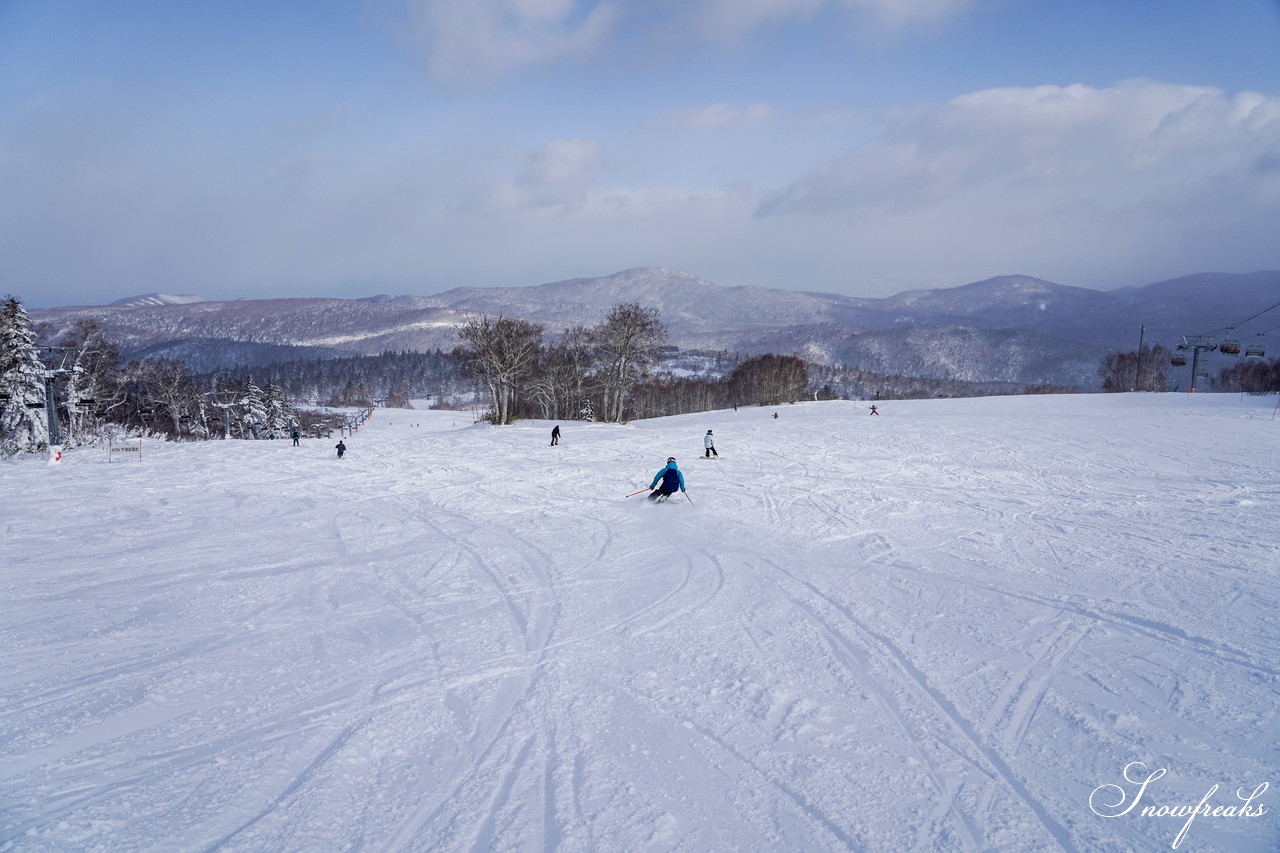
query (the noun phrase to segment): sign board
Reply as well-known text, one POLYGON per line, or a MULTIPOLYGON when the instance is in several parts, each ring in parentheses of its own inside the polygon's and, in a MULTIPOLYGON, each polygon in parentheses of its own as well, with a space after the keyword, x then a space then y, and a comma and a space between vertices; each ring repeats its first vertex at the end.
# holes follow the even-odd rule
POLYGON ((123 459, 132 454, 136 454, 139 461, 141 460, 141 445, 139 444, 119 445, 109 445, 109 462, 113 461, 117 454, 124 454, 121 458, 123 459))

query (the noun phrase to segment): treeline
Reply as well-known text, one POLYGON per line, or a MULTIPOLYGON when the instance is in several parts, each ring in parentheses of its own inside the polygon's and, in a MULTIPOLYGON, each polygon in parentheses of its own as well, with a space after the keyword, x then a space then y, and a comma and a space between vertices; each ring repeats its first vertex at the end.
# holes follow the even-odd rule
POLYGON ((813 399, 899 400, 953 398, 1029 394, 1054 394, 1077 393, 1078 388, 1053 384, 1039 384, 1031 385, 1003 382, 978 382, 877 373, 846 365, 811 365, 810 370, 813 399))
POLYGON ((292 427, 327 432, 341 420, 336 416, 297 411, 283 388, 271 381, 261 385, 251 378, 195 378, 181 362, 165 359, 123 360, 117 347, 93 319, 83 319, 61 336, 43 343, 19 300, 11 296, 0 302, 0 453, 39 452, 54 444, 65 446, 89 444, 123 435, 155 434, 171 438, 200 439, 228 435, 239 438, 284 438, 292 427))
POLYGON ((1269 361, 1258 358, 1247 358, 1219 372, 1214 380, 1214 387, 1221 390, 1254 394, 1270 394, 1280 392, 1280 358, 1274 358, 1269 361))
POLYGON ((464 345, 457 351, 468 375, 476 380, 488 405, 483 417, 498 425, 521 418, 576 419, 615 422, 743 404, 775 405, 805 399, 809 384, 809 366, 799 356, 767 354, 740 361, 722 378, 680 376, 658 369, 667 348, 667 333, 656 309, 631 303, 615 305, 599 325, 569 327, 549 343, 542 325, 523 320, 481 315, 458 328, 464 345))
POLYGON ((1139 350, 1108 353, 1098 369, 1103 392, 1118 392, 1137 391, 1160 392, 1168 390, 1169 370, 1172 355, 1168 349, 1158 344, 1153 346, 1144 346, 1139 350))
MULTIPOLYGON (((1191 358, 1172 352, 1159 344, 1136 350, 1110 353, 1104 358, 1098 372, 1105 392, 1145 391, 1167 391, 1178 376, 1171 374, 1172 361, 1176 357, 1181 362, 1176 369, 1190 371, 1186 364, 1191 358)), ((1204 367, 1200 367, 1200 381, 1196 386, 1201 390, 1207 390, 1211 378, 1212 388, 1218 391, 1257 394, 1271 394, 1280 392, 1280 359, 1244 358, 1211 377, 1204 367)), ((1172 389, 1177 390, 1180 385, 1174 384, 1172 389)))
POLYGON ((385 352, 380 355, 285 361, 252 368, 238 368, 205 374, 198 378, 207 383, 222 381, 240 382, 250 377, 279 386, 296 405, 341 407, 366 406, 377 400, 392 408, 409 408, 412 399, 431 399, 441 408, 461 407, 474 396, 474 382, 465 376, 462 359, 458 354, 437 349, 432 352, 385 352))

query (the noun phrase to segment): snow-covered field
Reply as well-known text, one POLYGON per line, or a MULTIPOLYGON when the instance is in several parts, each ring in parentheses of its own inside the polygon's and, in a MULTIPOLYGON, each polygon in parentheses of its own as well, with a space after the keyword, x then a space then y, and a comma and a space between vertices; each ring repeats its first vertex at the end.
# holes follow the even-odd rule
POLYGON ((837 850, 906 851, 1171 850, 1272 851, 1280 847, 1280 582, 1280 420, 1271 420, 1274 399, 1169 394, 1006 398, 885 403, 873 418, 864 404, 834 402, 689 415, 617 426, 564 423, 561 447, 548 447, 550 422, 491 428, 451 412, 379 410, 338 462, 331 441, 146 444, 141 460, 107 462, 105 450, 72 450, 60 466, 31 460, 0 462, 0 851, 837 850), (669 454, 680 460, 692 498, 657 506, 626 494, 645 487, 669 454), (714 428, 722 460, 698 460, 705 430, 714 428), (1185 812, 1205 801, 1183 838, 1185 812))

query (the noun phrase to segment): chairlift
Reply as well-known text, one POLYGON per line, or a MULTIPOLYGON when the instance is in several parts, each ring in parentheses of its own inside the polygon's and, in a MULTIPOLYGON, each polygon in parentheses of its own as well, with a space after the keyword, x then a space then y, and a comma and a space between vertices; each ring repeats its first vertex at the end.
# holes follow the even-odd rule
POLYGON ((1171 358, 1171 364, 1176 367, 1186 366, 1187 361, 1186 356, 1176 355, 1171 358))
POLYGON ((26 408, 31 409, 41 409, 45 408, 45 404, 42 400, 42 402, 28 402, 25 404, 26 408))
POLYGON ((1257 341, 1246 348, 1245 353, 1246 358, 1262 358, 1266 354, 1261 335, 1259 335, 1257 341))
POLYGON ((1218 347, 1219 351, 1225 355, 1238 356, 1242 350, 1239 342, 1232 340, 1224 340, 1218 347))

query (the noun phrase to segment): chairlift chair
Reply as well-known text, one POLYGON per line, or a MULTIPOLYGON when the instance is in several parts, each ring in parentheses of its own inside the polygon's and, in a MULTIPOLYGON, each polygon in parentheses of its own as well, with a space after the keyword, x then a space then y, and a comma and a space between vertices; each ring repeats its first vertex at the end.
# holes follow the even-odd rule
POLYGON ((1171 358, 1171 364, 1176 367, 1186 366, 1187 361, 1186 356, 1176 355, 1171 358))
POLYGON ((1242 350, 1239 342, 1232 340, 1225 340, 1217 347, 1222 354, 1233 356, 1238 356, 1242 350))
POLYGON ((1246 358, 1262 358, 1265 354, 1265 349, 1260 335, 1259 338, 1255 343, 1251 344, 1246 348, 1245 353, 1246 358))

